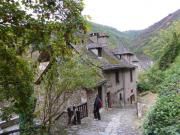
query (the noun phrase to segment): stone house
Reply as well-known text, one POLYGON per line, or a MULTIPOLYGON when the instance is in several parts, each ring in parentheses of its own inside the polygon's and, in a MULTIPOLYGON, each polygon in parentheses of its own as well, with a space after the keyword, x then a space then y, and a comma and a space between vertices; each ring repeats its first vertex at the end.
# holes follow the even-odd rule
POLYGON ((118 53, 114 52, 108 45, 108 40, 109 36, 104 33, 92 33, 87 37, 86 41, 83 41, 81 45, 76 46, 72 46, 79 52, 82 52, 90 58, 99 63, 99 65, 101 68, 103 75, 106 80, 106 83, 102 86, 104 87, 100 86, 97 88, 97 93, 98 93, 103 102, 104 107, 121 107, 126 105, 135 103, 137 100, 136 81, 137 75, 136 77, 136 72, 137 66, 135 66, 133 62, 134 58, 134 54, 129 52, 124 52, 123 55, 118 55, 118 53), (119 59, 122 58, 123 60, 119 59))
MULTIPOLYGON (((67 110, 68 107, 77 106, 82 104, 87 103, 88 107, 88 111, 91 115, 93 114, 94 102, 97 94, 101 92, 101 90, 104 91, 105 87, 106 79, 105 81, 102 77, 102 80, 99 80, 99 81, 95 87, 91 89, 84 88, 74 91, 64 91, 60 97, 59 96, 59 100, 55 106, 58 106, 58 102, 63 103, 59 109, 59 114, 60 114, 67 110)), ((39 61, 39 66, 35 83, 35 91, 37 99, 36 110, 38 112, 42 110, 43 110, 42 105, 44 101, 44 96, 45 96, 43 92, 42 81, 46 73, 50 67, 51 66, 49 60, 50 60, 49 55, 48 53, 42 52, 42 53, 36 52, 32 54, 32 58, 33 57, 39 61)), ((66 115, 65 117, 67 117, 67 114, 66 113, 63 115, 66 115)), ((66 121, 65 123, 67 123, 66 121)))
POLYGON ((123 47, 118 47, 120 48, 113 49, 113 52, 116 57, 121 61, 128 62, 136 66, 137 66, 138 71, 142 72, 142 71, 146 70, 150 67, 152 66, 153 62, 151 59, 144 55, 139 55, 137 59, 137 57, 134 53, 130 52, 127 48, 123 47))
MULTIPOLYGON (((110 107, 122 107, 131 104, 136 103, 137 100, 136 81, 137 78, 136 73, 137 66, 133 63, 135 59, 133 53, 125 52, 119 56, 118 52, 113 51, 108 45, 108 40, 109 36, 103 33, 93 33, 88 35, 86 39, 82 41, 81 45, 72 45, 72 48, 78 53, 83 56, 84 55, 88 57, 92 63, 91 64, 96 66, 101 69, 103 77, 97 83, 96 87, 91 90, 87 89, 83 89, 72 92, 63 92, 63 96, 65 95, 69 97, 65 103, 61 110, 66 110, 68 106, 78 105, 87 102, 88 106, 88 111, 91 115, 93 111, 93 106, 97 93, 103 101, 103 108, 110 107)), ((36 82, 37 88, 41 81, 49 66, 48 58, 44 58, 44 56, 40 54, 39 56, 42 57, 40 63, 40 73, 36 82)), ((41 94, 39 94, 39 99, 41 99, 41 94)))

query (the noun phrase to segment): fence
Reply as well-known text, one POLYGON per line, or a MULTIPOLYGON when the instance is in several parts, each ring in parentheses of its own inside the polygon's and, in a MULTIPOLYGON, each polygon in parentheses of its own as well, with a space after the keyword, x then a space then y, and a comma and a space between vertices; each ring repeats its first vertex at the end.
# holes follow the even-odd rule
POLYGON ((87 103, 83 103, 85 104, 82 104, 78 106, 77 105, 77 109, 80 113, 80 119, 82 119, 86 117, 88 117, 88 110, 87 103))

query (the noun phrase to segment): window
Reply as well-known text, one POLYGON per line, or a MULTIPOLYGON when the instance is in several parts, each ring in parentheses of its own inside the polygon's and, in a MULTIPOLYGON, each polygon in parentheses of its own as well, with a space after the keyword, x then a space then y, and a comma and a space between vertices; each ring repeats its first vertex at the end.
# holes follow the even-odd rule
POLYGON ((115 75, 116 83, 117 83, 121 82, 119 80, 119 72, 117 71, 116 70, 115 75))
POLYGON ((120 93, 119 96, 120 101, 122 101, 122 93, 120 93))
POLYGON ((98 57, 102 57, 102 48, 98 48, 98 57))
POLYGON ((119 56, 121 60, 122 56, 122 55, 119 56))
POLYGON ((133 72, 134 71, 130 70, 130 81, 133 82, 133 72))

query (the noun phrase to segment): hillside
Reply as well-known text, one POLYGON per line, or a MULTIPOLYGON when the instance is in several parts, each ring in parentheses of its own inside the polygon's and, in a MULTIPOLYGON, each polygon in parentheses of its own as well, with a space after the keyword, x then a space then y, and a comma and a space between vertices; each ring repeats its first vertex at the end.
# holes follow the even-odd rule
POLYGON ((102 32, 107 33, 110 37, 110 45, 111 47, 124 46, 130 46, 132 39, 135 39, 133 38, 135 34, 132 32, 126 32, 128 33, 118 31, 117 29, 107 26, 94 23, 90 22, 91 28, 91 32, 102 32))
POLYGON ((180 98, 179 94, 180 86, 180 30, 180 22, 177 22, 172 25, 165 30, 161 32, 161 33, 151 45, 155 44, 160 46, 159 50, 153 50, 155 51, 159 51, 157 60, 153 67, 149 70, 140 75, 139 78, 138 89, 140 89, 143 91, 152 90, 157 93, 158 93, 158 99, 156 103, 153 107, 152 109, 147 116, 146 120, 145 120, 143 125, 144 135, 154 134, 155 135, 170 135, 179 134, 180 132, 179 128, 180 126, 179 120, 180 120, 179 116, 180 116, 179 106, 180 98), (155 43, 158 42, 158 44, 155 43))
POLYGON ((117 30, 117 29, 110 27, 98 24, 92 23, 92 27, 91 31, 94 32, 105 32, 109 34, 110 36, 110 43, 112 47, 123 46, 128 48, 132 51, 135 52, 140 55, 144 54, 149 56, 154 59, 156 59, 150 53, 155 49, 160 49, 162 48, 157 45, 152 45, 151 40, 155 37, 157 37, 157 35, 161 30, 165 30, 166 29, 170 26, 172 25, 172 23, 178 20, 180 20, 180 10, 178 10, 175 12, 170 14, 158 22, 143 30, 137 31, 133 31, 133 30, 122 32, 117 30))
POLYGON ((154 24, 146 29, 142 30, 132 41, 129 47, 134 51, 140 53, 144 53, 146 54, 145 50, 148 49, 152 50, 150 40, 157 35, 160 30, 162 30, 167 29, 170 25, 171 27, 172 23, 180 19, 180 10, 177 10, 176 12, 169 14, 169 15, 158 22, 154 24))

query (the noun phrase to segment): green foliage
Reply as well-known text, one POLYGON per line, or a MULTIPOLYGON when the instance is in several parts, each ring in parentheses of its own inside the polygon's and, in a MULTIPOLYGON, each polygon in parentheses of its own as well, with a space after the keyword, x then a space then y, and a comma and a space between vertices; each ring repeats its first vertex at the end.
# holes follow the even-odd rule
MULTIPOLYGON (((159 98, 156 104, 151 111, 147 117, 147 119, 144 124, 144 134, 147 135, 176 135, 180 133, 180 112, 179 108, 180 96, 179 97, 180 84, 180 40, 179 42, 180 34, 179 36, 180 23, 178 22, 173 25, 173 27, 168 29, 168 30, 161 33, 163 36, 159 37, 159 42, 158 40, 154 43, 162 43, 158 45, 162 45, 162 49, 161 46, 159 51, 158 49, 156 53, 153 54, 155 54, 161 52, 160 56, 153 68, 151 69, 142 76, 141 77, 141 83, 144 85, 148 84, 149 89, 154 91, 159 92, 159 98)), ((157 57, 156 54, 155 57, 157 57)))
MULTIPOLYGON (((164 49, 167 45, 167 44, 169 41, 171 37, 170 33, 165 30, 161 30, 159 33, 150 38, 148 42, 147 41, 146 46, 142 47, 144 51, 143 52, 150 57, 155 61, 159 59, 159 57, 163 54, 164 50, 164 49)), ((142 50, 141 51, 142 53, 142 50)))
POLYGON ((179 94, 169 94, 171 95, 162 96, 157 102, 155 106, 151 112, 150 112, 144 125, 144 134, 147 135, 176 135, 180 133, 180 111, 179 106, 180 98, 179 94))
POLYGON ((140 91, 145 91, 149 90, 156 91, 157 93, 158 89, 157 88, 159 84, 161 84, 164 80, 165 77, 164 76, 163 72, 159 70, 157 70, 157 66, 154 66, 154 67, 143 73, 139 75, 139 78, 140 80, 138 85, 140 85, 142 90, 140 91))
MULTIPOLYGON (((83 58, 79 55, 75 53, 74 52, 73 57, 67 57, 58 62, 54 63, 51 67, 48 72, 43 79, 42 88, 43 91, 44 89, 44 94, 40 96, 44 96, 44 100, 43 107, 40 111, 43 115, 43 122, 47 129, 49 133, 52 126, 52 125, 55 121, 55 119, 61 112, 62 114, 62 107, 68 99, 66 95, 63 99, 63 96, 64 92, 71 92, 76 90, 89 89, 93 89, 101 79, 101 70, 96 67, 93 65, 88 65, 89 63, 89 59, 84 56, 83 58)), ((68 97, 71 98, 73 97, 68 97)))
POLYGON ((153 134, 154 135, 176 135, 180 133, 180 112, 179 108, 180 96, 178 92, 180 89, 180 55, 179 55, 171 66, 171 67, 166 70, 162 72, 164 77, 163 76, 163 80, 160 84, 156 84, 156 88, 158 92, 159 90, 159 98, 156 104, 153 108, 149 113, 145 122, 144 123, 144 134, 147 135, 153 134))
MULTIPOLYGON (((179 50, 179 36, 180 22, 178 21, 176 22, 175 22, 166 29, 164 30, 158 31, 158 33, 154 34, 154 36, 150 38, 146 44, 140 49, 144 50, 145 55, 146 54, 156 61, 159 60, 160 56, 161 58, 163 54, 164 55, 165 52, 171 51, 175 51, 174 53, 175 53, 174 56, 177 55, 177 50, 179 50)), ((169 52, 169 54, 172 54, 172 52, 169 52)), ((168 58, 169 59, 172 57, 168 58)))
POLYGON ((159 67, 161 70, 165 70, 166 69, 173 63, 175 59, 178 55, 180 52, 180 39, 179 41, 180 37, 180 34, 174 33, 173 34, 173 38, 171 42, 172 43, 169 43, 164 52, 159 61, 159 67))
POLYGON ((78 0, 50 1, 37 1, 33 2, 25 0, 1 0, 0 3, 0 57, 0 90, 0 97, 1 101, 8 101, 8 107, 2 108, 5 113, 4 118, 8 118, 12 112, 20 116, 20 129, 28 128, 32 125, 33 117, 33 113, 35 105, 33 94, 34 71, 30 67, 31 63, 28 62, 32 60, 25 61, 27 55, 27 50, 29 51, 31 47, 33 52, 36 50, 41 51, 49 51, 51 54, 51 64, 54 64, 55 59, 59 56, 66 56, 71 54, 71 50, 69 48, 69 44, 75 42, 80 34, 86 32, 86 22, 84 18, 81 14, 83 8, 83 4, 82 0, 78 0))
POLYGON ((45 80, 49 82, 54 83, 54 86, 57 86, 58 91, 68 91, 75 90, 83 88, 90 88, 95 87, 95 86, 100 79, 101 77, 101 70, 96 67, 92 65, 91 66, 86 63, 85 61, 89 62, 88 61, 88 58, 84 57, 82 58, 77 54, 73 54, 73 57, 69 57, 59 63, 54 64, 49 71, 48 75, 47 73, 47 77, 45 80), (56 78, 53 78, 54 77, 56 78))
POLYGON ((151 90, 151 86, 149 86, 149 83, 144 82, 140 81, 142 82, 138 82, 137 86, 137 90, 140 92, 148 91, 151 90))
POLYGON ((162 83, 157 87, 160 93, 160 95, 165 95, 172 92, 176 92, 179 88, 180 90, 180 67, 179 69, 180 65, 180 54, 176 59, 174 63, 171 66, 171 67, 164 72, 164 79, 162 83))
POLYGON ((2 119, 9 119, 12 113, 21 114, 20 118, 24 117, 22 124, 23 123, 27 123, 19 125, 24 127, 21 128, 28 128, 23 126, 32 126, 33 122, 32 120, 33 116, 32 114, 34 110, 35 106, 34 107, 33 87, 33 77, 31 69, 27 65, 28 63, 19 57, 16 56, 14 50, 12 49, 7 49, 2 43, 0 46, 0 74, 1 72, 0 81, 0 100, 1 102, 5 102, 9 101, 9 103, 3 108, 2 109, 2 119))
POLYGON ((112 47, 112 48, 124 45, 128 47, 130 45, 131 41, 134 37, 135 34, 132 32, 121 32, 117 30, 114 28, 98 24, 97 24, 90 22, 91 28, 91 32, 102 32, 106 33, 110 36, 109 39, 110 47, 112 47), (134 34, 131 34, 132 33, 134 34))

